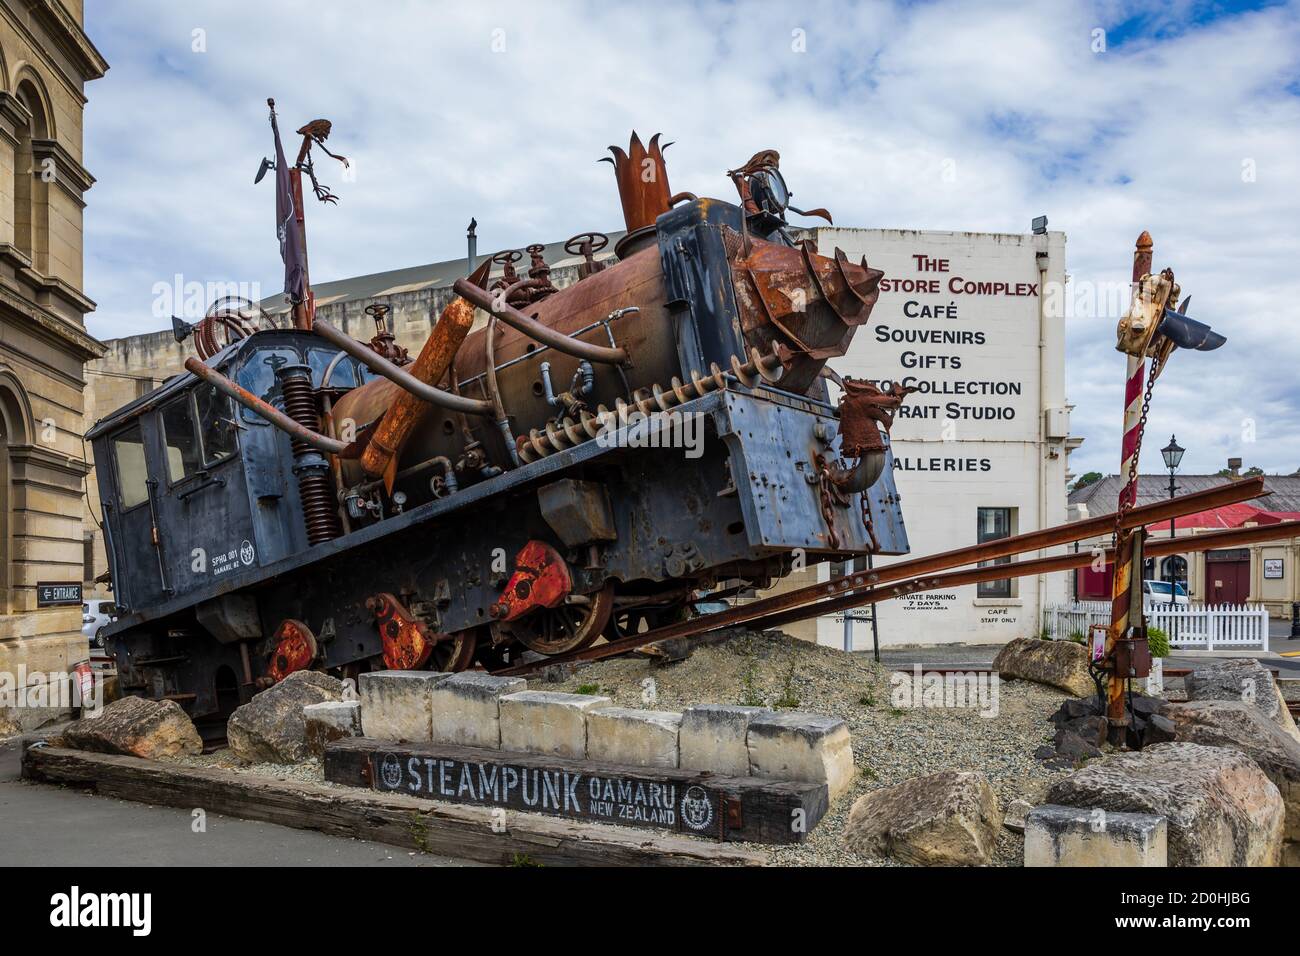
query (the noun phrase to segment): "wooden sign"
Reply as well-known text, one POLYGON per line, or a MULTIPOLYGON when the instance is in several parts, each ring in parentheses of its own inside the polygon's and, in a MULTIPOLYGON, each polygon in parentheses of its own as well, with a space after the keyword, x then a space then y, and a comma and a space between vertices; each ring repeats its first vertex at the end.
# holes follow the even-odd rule
POLYGON ((48 607, 82 605, 83 601, 82 583, 37 583, 37 607, 48 607))
POLYGON ((721 840, 778 844, 801 843, 827 810, 828 796, 825 784, 777 781, 754 777, 722 777, 696 771, 600 765, 585 761, 433 744, 404 744, 352 737, 327 744, 324 757, 325 780, 429 799, 552 815, 577 820, 665 830, 721 840))

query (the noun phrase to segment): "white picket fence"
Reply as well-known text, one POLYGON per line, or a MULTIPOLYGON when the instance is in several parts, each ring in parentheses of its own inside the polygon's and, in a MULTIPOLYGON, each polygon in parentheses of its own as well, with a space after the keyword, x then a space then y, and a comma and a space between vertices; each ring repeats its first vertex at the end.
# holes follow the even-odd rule
MULTIPOLYGON (((1146 614, 1147 626, 1159 628, 1166 633, 1173 648, 1213 650, 1217 649, 1256 648, 1269 651, 1269 617, 1266 607, 1258 604, 1235 605, 1190 603, 1186 605, 1163 604, 1151 606, 1146 614)), ((1085 601, 1046 605, 1044 609, 1044 627, 1052 639, 1067 639, 1077 633, 1087 637, 1092 624, 1109 625, 1111 620, 1111 604, 1104 601, 1085 601)))

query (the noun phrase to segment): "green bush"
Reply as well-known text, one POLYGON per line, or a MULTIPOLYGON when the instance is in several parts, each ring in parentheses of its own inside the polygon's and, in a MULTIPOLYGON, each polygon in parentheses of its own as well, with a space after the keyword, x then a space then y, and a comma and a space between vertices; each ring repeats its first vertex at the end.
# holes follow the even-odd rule
POLYGON ((1074 630, 1068 635, 1068 641, 1083 645, 1086 644, 1086 639, 1084 633, 1078 630, 1074 630))
POLYGON ((1147 627, 1147 636, 1151 654, 1154 657, 1164 657, 1169 655, 1170 649, 1168 635, 1164 630, 1157 627, 1147 627))

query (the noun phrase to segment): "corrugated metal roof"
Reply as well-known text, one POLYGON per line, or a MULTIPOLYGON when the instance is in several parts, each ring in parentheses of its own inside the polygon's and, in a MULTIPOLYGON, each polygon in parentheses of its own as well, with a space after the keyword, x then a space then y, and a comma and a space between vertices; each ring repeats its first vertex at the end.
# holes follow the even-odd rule
MULTIPOLYGON (((456 259, 325 282, 313 282, 312 287, 318 307, 330 303, 365 300, 428 288, 444 288, 468 273, 466 256, 456 259)), ((564 240, 546 244, 543 257, 552 268, 575 265, 582 260, 564 251, 564 240)), ((275 314, 288 310, 282 292, 263 299, 260 306, 269 313, 275 314)), ((608 232, 609 244, 594 257, 600 260, 612 257, 615 244, 625 235, 623 230, 608 232)), ((525 278, 531 261, 526 252, 515 268, 525 278)), ((495 253, 496 249, 479 253, 478 262, 495 253)), ((500 273, 499 268, 493 272, 494 277, 500 273)))
MULTIPOLYGON (((1300 511, 1300 474, 1294 475, 1264 475, 1265 488, 1272 494, 1247 502, 1258 510, 1280 512, 1300 511)), ((1068 498, 1070 505, 1085 504, 1089 515, 1103 515, 1115 512, 1122 481, 1119 475, 1111 475, 1080 489, 1071 491, 1068 498)), ((1169 495, 1167 474, 1139 475, 1137 505, 1141 506, 1167 500, 1169 495)), ((1232 479, 1217 475, 1175 475, 1175 482, 1179 494, 1191 493, 1222 485, 1232 479)))

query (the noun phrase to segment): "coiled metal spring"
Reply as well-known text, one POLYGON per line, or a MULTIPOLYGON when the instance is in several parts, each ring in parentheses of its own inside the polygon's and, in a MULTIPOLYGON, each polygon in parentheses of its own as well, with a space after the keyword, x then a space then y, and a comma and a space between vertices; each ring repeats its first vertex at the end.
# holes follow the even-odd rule
POLYGON ((689 383, 674 376, 667 389, 657 384, 633 391, 631 403, 617 398, 613 411, 600 404, 594 413, 582 409, 576 422, 568 415, 558 422, 548 422, 543 430, 534 429, 517 439, 517 449, 522 462, 529 463, 597 437, 603 431, 627 422, 633 412, 646 416, 670 409, 715 391, 725 390, 731 378, 750 388, 761 382, 777 383, 785 371, 777 351, 765 354, 756 348, 750 348, 750 361, 742 363, 736 355, 730 357, 730 371, 724 370, 716 363, 711 363, 707 375, 692 369, 689 383))

